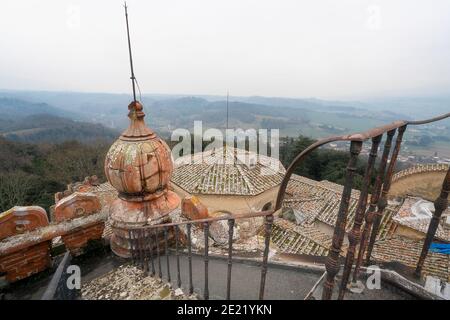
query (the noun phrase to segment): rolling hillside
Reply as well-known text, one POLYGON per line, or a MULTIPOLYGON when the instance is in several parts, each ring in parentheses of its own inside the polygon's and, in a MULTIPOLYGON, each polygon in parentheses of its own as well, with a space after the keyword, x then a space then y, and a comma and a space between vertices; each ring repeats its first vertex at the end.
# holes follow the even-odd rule
POLYGON ((87 142, 101 140, 112 141, 119 135, 118 131, 108 128, 100 124, 91 123, 80 121, 81 116, 73 112, 60 109, 49 105, 45 103, 32 103, 18 99, 0 98, 0 136, 8 140, 33 143, 48 142, 53 142, 57 143, 69 140, 76 140, 82 142, 87 142))

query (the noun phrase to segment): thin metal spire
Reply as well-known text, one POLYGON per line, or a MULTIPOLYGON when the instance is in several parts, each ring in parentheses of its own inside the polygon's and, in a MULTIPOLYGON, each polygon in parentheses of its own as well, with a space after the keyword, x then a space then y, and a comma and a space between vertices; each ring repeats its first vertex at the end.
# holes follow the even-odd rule
POLYGON ((125 12, 126 22, 127 31, 128 43, 129 55, 131 72, 131 76, 130 78, 132 82, 133 98, 134 102, 136 102, 136 98, 135 81, 134 71, 133 64, 132 56, 131 45, 128 20, 127 5, 125 1, 124 3, 125 12))

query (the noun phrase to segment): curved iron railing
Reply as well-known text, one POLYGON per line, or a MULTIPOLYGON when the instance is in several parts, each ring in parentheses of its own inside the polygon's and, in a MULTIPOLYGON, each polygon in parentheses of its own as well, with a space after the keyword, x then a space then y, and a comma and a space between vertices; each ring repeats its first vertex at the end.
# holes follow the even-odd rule
MULTIPOLYGON (((398 121, 360 133, 340 136, 334 136, 319 140, 311 145, 295 157, 289 166, 279 188, 274 210, 235 215, 229 215, 211 218, 153 225, 138 226, 131 229, 118 226, 113 227, 126 233, 129 240, 130 250, 133 261, 143 267, 145 271, 152 274, 162 276, 160 247, 164 245, 167 267, 167 278, 171 278, 170 274, 168 242, 168 234, 172 231, 175 242, 175 251, 177 260, 177 285, 181 286, 179 259, 180 234, 179 228, 184 225, 186 229, 189 269, 189 293, 193 294, 192 271, 192 248, 191 233, 192 225, 201 225, 203 229, 205 242, 204 253, 205 278, 204 299, 209 299, 208 275, 208 237, 210 224, 217 221, 228 220, 228 261, 227 284, 227 299, 230 299, 230 291, 233 244, 233 228, 236 220, 250 218, 261 217, 265 218, 264 231, 264 250, 262 259, 259 298, 263 299, 264 295, 270 239, 274 213, 282 208, 283 201, 288 183, 294 171, 308 155, 318 148, 331 142, 344 141, 350 142, 350 158, 347 166, 344 186, 334 231, 332 243, 326 263, 326 276, 322 299, 331 299, 334 285, 334 279, 340 268, 338 260, 344 238, 350 197, 353 185, 353 178, 358 158, 364 142, 370 139, 372 144, 357 206, 354 223, 348 236, 349 242, 338 298, 343 300, 354 262, 353 281, 357 280, 364 254, 368 265, 378 232, 383 213, 387 205, 387 199, 397 158, 399 154, 404 133, 408 125, 421 125, 438 121, 450 117, 449 113, 430 119, 421 121, 398 121), (370 200, 368 199, 371 176, 377 159, 379 147, 384 135, 386 135, 382 155, 378 167, 378 171, 370 200), (395 135, 394 149, 390 153, 395 135), (356 249, 359 243, 359 251, 356 257, 356 249), (365 219, 364 230, 360 231, 365 219)), ((435 232, 448 194, 449 184, 449 174, 447 173, 438 207, 432 220, 417 268, 419 274, 435 232)))
MULTIPOLYGON (((418 121, 398 121, 360 133, 340 136, 334 136, 318 140, 296 156, 289 166, 279 189, 275 207, 275 211, 281 209, 288 183, 294 171, 303 161, 309 155, 318 148, 331 142, 350 141, 350 157, 347 168, 343 192, 335 226, 332 243, 326 264, 327 275, 324 285, 322 299, 331 299, 334 286, 334 280, 340 268, 339 261, 339 256, 345 235, 345 229, 351 192, 353 184, 353 177, 356 170, 356 163, 364 142, 371 139, 372 144, 368 159, 355 216, 354 224, 348 236, 349 242, 338 299, 343 299, 355 260, 356 248, 359 242, 359 250, 353 274, 353 281, 357 280, 363 257, 366 252, 366 264, 369 264, 373 248, 378 232, 383 213, 387 205, 387 196, 389 191, 396 162, 401 146, 404 133, 408 125, 422 125, 442 120, 450 117, 450 113, 429 119, 418 121), (366 213, 368 199, 368 194, 371 178, 378 152, 378 148, 385 133, 386 137, 382 156, 370 201, 369 208, 366 213), (395 145, 391 155, 392 139, 397 132, 395 145), (361 227, 365 218, 364 230, 361 235, 361 227)), ((425 243, 422 255, 426 256, 429 246, 425 243)), ((435 231, 430 228, 432 240, 435 231)))
POLYGON ((175 241, 175 247, 177 278, 177 285, 179 289, 182 286, 180 272, 180 257, 181 237, 179 231, 180 227, 185 227, 188 263, 188 269, 189 284, 188 286, 189 294, 193 294, 194 290, 192 271, 192 225, 202 226, 204 234, 204 248, 203 252, 204 268, 204 282, 203 299, 209 300, 209 228, 212 222, 228 221, 228 250, 226 299, 230 301, 231 282, 233 258, 233 236, 235 221, 242 219, 256 218, 260 217, 265 219, 264 226, 264 249, 262 257, 260 283, 258 296, 260 300, 264 299, 264 295, 268 261, 270 239, 273 220, 273 209, 268 211, 254 212, 243 214, 224 215, 210 218, 160 224, 129 227, 113 226, 114 229, 122 230, 129 240, 131 258, 134 263, 143 268, 145 272, 154 276, 158 273, 159 278, 163 278, 161 252, 163 252, 166 259, 166 276, 168 281, 171 281, 169 252, 169 233, 171 233, 171 239, 175 241))

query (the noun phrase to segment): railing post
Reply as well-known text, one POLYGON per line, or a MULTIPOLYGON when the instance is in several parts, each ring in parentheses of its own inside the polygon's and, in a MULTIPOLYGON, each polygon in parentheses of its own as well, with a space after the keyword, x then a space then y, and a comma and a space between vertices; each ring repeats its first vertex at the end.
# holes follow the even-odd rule
POLYGON ((160 279, 162 279, 162 275, 161 260, 159 246, 159 228, 155 227, 157 228, 154 228, 155 232, 156 249, 157 253, 158 267, 158 274, 160 279))
POLYGON ((146 254, 145 247, 144 248, 145 243, 144 234, 144 230, 142 229, 140 229, 138 233, 138 240, 140 255, 141 262, 141 266, 145 274, 146 272, 147 274, 146 254))
POLYGON ((168 281, 169 283, 171 282, 170 265, 169 249, 168 244, 168 227, 164 227, 164 233, 165 251, 166 258, 167 272, 168 281))
POLYGON ((228 240, 228 263, 227 284, 227 288, 226 299, 230 301, 231 281, 232 261, 232 251, 233 241, 234 223, 235 223, 234 219, 229 219, 228 222, 229 231, 228 234, 229 235, 228 240))
POLYGON ((365 223, 362 234, 355 267, 353 275, 353 282, 356 283, 358 277, 359 271, 367 245, 374 218, 376 207, 380 196, 385 174, 387 163, 389 156, 392 144, 393 136, 395 135, 396 129, 394 129, 387 132, 387 136, 384 145, 381 161, 379 165, 378 172, 373 190, 371 197, 369 208, 365 216, 365 223))
POLYGON ((128 230, 128 242, 130 251, 130 255, 132 263, 134 266, 136 263, 135 252, 134 247, 134 243, 133 236, 134 238, 133 232, 132 230, 128 230))
POLYGON ((209 224, 210 223, 206 222, 202 225, 204 225, 204 236, 205 240, 204 259, 205 274, 204 285, 204 298, 205 300, 209 300, 209 286, 208 282, 209 278, 208 271, 209 258, 208 254, 209 248, 209 224))
POLYGON ((339 270, 339 257, 342 244, 345 234, 345 229, 347 220, 347 216, 353 181, 353 177, 356 170, 357 159, 362 147, 362 141, 352 141, 350 148, 350 158, 348 164, 344 187, 339 210, 334 231, 332 243, 326 264, 326 272, 327 270, 326 280, 323 287, 322 299, 327 300, 331 299, 334 285, 334 279, 339 270))
POLYGON ((382 136, 382 135, 372 138, 372 144, 361 190, 355 215, 355 218, 353 226, 348 236, 349 242, 343 273, 338 299, 343 299, 351 272, 357 244, 360 240, 361 233, 361 229, 367 205, 368 193, 375 161, 377 157, 378 149, 382 136))
POLYGON ((370 260, 374 244, 376 240, 381 222, 383 213, 387 205, 387 196, 390 189, 392 176, 394 171, 397 160, 398 155, 401 147, 403 135, 405 131, 407 126, 405 125, 398 129, 398 135, 397 133, 396 143, 392 154, 387 172, 384 181, 381 196, 378 202, 378 209, 375 215, 373 223, 371 235, 367 250, 366 257, 366 265, 370 265, 370 260))
POLYGON ((445 177, 443 183, 440 195, 435 201, 434 204, 435 211, 431 220, 429 226, 418 263, 414 274, 418 277, 420 277, 424 262, 428 253, 431 244, 433 240, 439 224, 441 217, 442 213, 448 208, 448 198, 450 191, 450 167, 445 177))
POLYGON ((176 251, 176 255, 177 271, 177 285, 179 289, 181 286, 181 281, 180 266, 179 247, 179 231, 178 226, 174 226, 175 230, 176 251))
POLYGON ((191 223, 189 223, 185 226, 187 227, 187 231, 188 251, 188 259, 189 279, 189 294, 192 295, 194 290, 193 289, 192 269, 192 249, 191 230, 191 223))
POLYGON ((270 243, 271 232, 274 216, 273 218, 273 214, 272 214, 265 216, 265 245, 264 249, 262 265, 261 274, 260 287, 259 296, 259 300, 263 300, 264 299, 264 295, 267 270, 268 258, 270 243))
POLYGON ((149 253, 151 264, 151 268, 152 270, 151 275, 154 276, 155 276, 156 273, 155 272, 154 258, 153 253, 153 248, 152 233, 152 229, 148 229, 148 241, 149 253))
POLYGON ((148 239, 148 229, 144 229, 143 232, 144 250, 145 265, 146 275, 150 275, 149 259, 150 251, 148 239))

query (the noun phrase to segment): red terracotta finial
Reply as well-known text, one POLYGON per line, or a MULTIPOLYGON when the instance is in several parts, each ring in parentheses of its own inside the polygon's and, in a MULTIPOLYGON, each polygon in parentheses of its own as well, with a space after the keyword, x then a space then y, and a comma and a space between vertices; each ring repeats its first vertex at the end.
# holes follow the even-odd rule
POLYGON ((128 116, 131 121, 130 125, 127 130, 124 131, 119 139, 126 141, 139 140, 137 141, 144 140, 150 138, 155 138, 155 133, 151 129, 147 127, 144 120, 145 114, 143 111, 143 107, 141 103, 137 101, 133 101, 128 105, 129 112, 128 116))
POLYGON ((117 141, 112 145, 105 158, 105 174, 109 182, 118 192, 118 198, 109 206, 109 219, 112 230, 111 242, 111 248, 114 253, 123 257, 131 257, 131 245, 128 231, 137 226, 141 226, 164 223, 171 220, 169 214, 179 206, 181 199, 169 188, 173 167, 171 152, 167 144, 145 125, 143 106, 136 98, 135 86, 135 80, 132 63, 127 11, 126 10, 127 28, 133 91, 133 101, 128 105, 130 124, 117 141))
POLYGON ((135 119, 139 118, 143 118, 145 117, 145 113, 143 111, 143 107, 141 103, 137 101, 132 101, 128 106, 129 113, 128 116, 132 121, 135 119))

